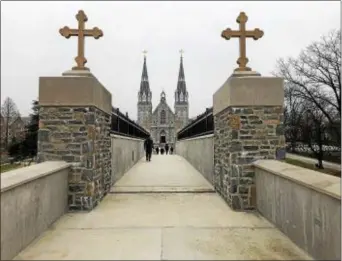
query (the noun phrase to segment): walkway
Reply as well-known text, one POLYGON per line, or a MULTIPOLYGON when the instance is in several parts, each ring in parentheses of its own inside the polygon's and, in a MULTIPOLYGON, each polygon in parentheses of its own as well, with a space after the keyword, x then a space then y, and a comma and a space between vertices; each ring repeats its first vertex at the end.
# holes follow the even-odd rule
POLYGON ((151 163, 142 160, 129 171, 117 183, 111 192, 94 211, 87 213, 79 213, 67 214, 54 224, 53 228, 47 231, 19 255, 15 259, 32 260, 139 260, 224 260, 231 259, 238 260, 245 259, 299 260, 310 259, 304 252, 297 247, 271 224, 259 215, 252 213, 233 212, 217 194, 213 192, 211 185, 184 159, 175 155, 153 156, 151 163))
MULTIPOLYGON (((313 165, 317 163, 317 159, 306 157, 290 153, 286 153, 286 156, 287 158, 301 161, 305 163, 313 164, 313 165)), ((324 169, 325 168, 334 170, 339 171, 341 170, 341 166, 342 165, 338 164, 332 162, 324 161, 323 162, 324 169)))

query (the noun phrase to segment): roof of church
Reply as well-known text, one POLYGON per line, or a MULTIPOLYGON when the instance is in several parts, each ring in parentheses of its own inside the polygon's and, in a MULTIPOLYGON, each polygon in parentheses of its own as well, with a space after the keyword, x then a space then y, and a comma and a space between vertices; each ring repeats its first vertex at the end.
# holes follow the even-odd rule
POLYGON ((164 91, 162 91, 161 96, 160 102, 158 104, 153 111, 152 115, 154 115, 162 104, 165 104, 169 111, 173 114, 174 114, 173 110, 171 109, 166 100, 166 95, 164 91), (163 97, 164 99, 161 98, 163 97))
POLYGON ((149 83, 147 69, 146 60, 146 56, 144 56, 144 61, 142 73, 141 79, 140 90, 141 93, 145 93, 146 95, 151 92, 150 91, 149 83))

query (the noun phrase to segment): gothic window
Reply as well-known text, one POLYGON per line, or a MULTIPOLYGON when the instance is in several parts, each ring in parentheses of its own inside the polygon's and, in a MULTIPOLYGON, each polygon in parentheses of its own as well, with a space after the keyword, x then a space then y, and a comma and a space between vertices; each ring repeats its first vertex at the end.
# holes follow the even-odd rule
POLYGON ((183 101, 183 93, 180 93, 180 101, 183 101))
POLYGON ((161 124, 165 124, 166 122, 166 114, 165 110, 162 110, 160 114, 160 122, 161 124))
POLYGON ((144 92, 142 96, 142 101, 145 102, 146 100, 146 96, 144 92))

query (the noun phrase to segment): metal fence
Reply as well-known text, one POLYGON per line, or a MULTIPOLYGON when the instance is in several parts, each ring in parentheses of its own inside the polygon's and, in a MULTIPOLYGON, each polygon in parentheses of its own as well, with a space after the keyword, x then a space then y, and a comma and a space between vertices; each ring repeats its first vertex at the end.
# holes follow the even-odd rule
POLYGON ((210 134, 212 134, 214 131, 213 107, 207 108, 205 112, 199 115, 192 121, 177 133, 177 140, 187 139, 190 138, 202 136, 210 134))
POLYGON ((112 108, 112 113, 111 132, 112 134, 116 134, 124 136, 139 138, 145 139, 146 138, 150 135, 150 133, 142 127, 128 117, 128 116, 127 112, 126 115, 120 112, 119 108, 112 108))

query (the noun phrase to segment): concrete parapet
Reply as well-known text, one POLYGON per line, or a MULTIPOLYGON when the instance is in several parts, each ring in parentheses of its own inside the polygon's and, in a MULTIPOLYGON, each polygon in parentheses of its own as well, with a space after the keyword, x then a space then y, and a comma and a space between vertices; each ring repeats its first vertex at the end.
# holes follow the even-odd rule
POLYGON ((111 184, 113 185, 117 181, 136 163, 144 156, 144 145, 143 147, 144 140, 135 138, 116 135, 111 134, 111 151, 112 157, 111 161, 112 163, 112 169, 111 184))
POLYGON ((266 218, 274 224, 295 243, 317 260, 341 260, 341 179, 333 176, 273 160, 259 160, 254 163, 256 183, 256 202, 258 211, 266 218))
POLYGON ((213 185, 214 160, 214 134, 207 135, 193 138, 177 141, 176 146, 176 154, 177 154, 183 157, 194 167, 213 185))
POLYGON ((17 169, 1 174, 1 260, 10 260, 14 257, 67 211, 68 199, 67 193, 68 189, 68 175, 70 171, 70 164, 63 162, 46 162, 27 167, 17 169))

